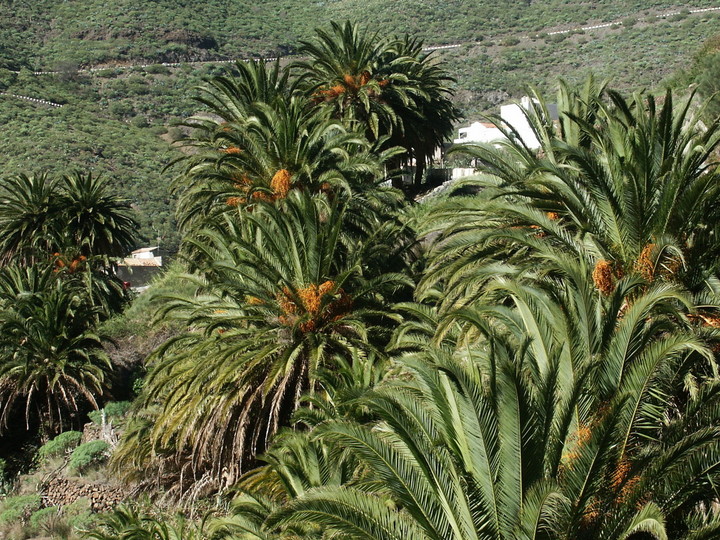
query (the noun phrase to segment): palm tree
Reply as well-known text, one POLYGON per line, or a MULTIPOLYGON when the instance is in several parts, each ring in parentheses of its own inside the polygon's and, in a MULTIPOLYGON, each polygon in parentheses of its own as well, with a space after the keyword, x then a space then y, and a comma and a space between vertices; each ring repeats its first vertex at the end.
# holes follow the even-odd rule
MULTIPOLYGON (((422 352, 407 354, 399 360, 405 371, 356 399, 351 406, 371 422, 340 418, 319 423, 308 437, 349 453, 363 464, 345 485, 316 487, 279 504, 238 506, 238 513, 254 520, 256 538, 291 537, 301 531, 379 539, 392 538, 626 538, 643 533, 656 538, 692 538, 718 529, 718 512, 703 512, 716 498, 714 486, 720 467, 717 419, 717 378, 702 376, 702 364, 708 365, 708 352, 689 331, 668 322, 683 316, 682 293, 663 286, 639 295, 630 281, 623 297, 634 302, 605 323, 596 305, 607 301, 569 281, 569 286, 529 290, 516 301, 516 310, 496 304, 461 311, 453 317, 474 327, 434 347, 427 342, 422 352), (687 392, 688 373, 694 372, 695 390, 687 392)), ((506 288, 510 296, 523 293, 518 286, 506 288)))
POLYGON ((126 256, 136 245, 137 239, 138 224, 132 216, 132 209, 127 201, 110 193, 109 186, 106 181, 89 173, 85 174, 78 172, 63 177, 59 185, 60 191, 57 195, 57 204, 60 210, 58 217, 62 224, 62 243, 56 247, 63 251, 72 248, 85 257, 95 256, 109 258, 126 256))
POLYGON ((59 181, 48 178, 45 174, 33 176, 19 175, 4 179, 0 185, 0 195, 4 202, 0 216, 0 229, 3 239, 0 245, 0 251, 5 262, 13 260, 25 264, 52 261, 52 253, 62 253, 64 257, 118 257, 126 255, 135 245, 138 225, 132 217, 129 204, 121 198, 110 194, 107 183, 92 175, 79 173, 63 176, 59 181))
POLYGON ((362 136, 349 130, 325 113, 309 108, 307 100, 299 95, 293 95, 285 74, 281 75, 277 65, 271 71, 264 62, 242 64, 238 78, 215 78, 205 89, 201 101, 210 108, 212 115, 192 118, 187 123, 194 128, 192 137, 187 141, 200 151, 182 160, 184 169, 173 185, 180 198, 178 210, 181 226, 188 230, 214 216, 250 206, 259 201, 272 202, 283 199, 293 189, 332 193, 353 188, 362 191, 377 191, 376 182, 383 172, 383 164, 398 151, 391 149, 381 154, 373 154, 369 144, 362 136))
POLYGON ((129 203, 110 193, 108 184, 96 177, 78 172, 55 181, 46 175, 28 176, 20 175, 4 179, 0 187, 5 203, 0 211, 0 259, 5 264, 16 263, 25 266, 37 265, 54 268, 60 277, 83 284, 94 305, 103 309, 91 313, 98 320, 119 312, 127 297, 121 282, 114 276, 115 260, 129 252, 135 245, 138 225, 132 217, 129 203))
POLYGON ((452 81, 432 59, 431 54, 424 53, 420 41, 408 37, 390 40, 363 31, 348 21, 343 25, 333 22, 331 32, 317 29, 317 40, 301 42, 299 52, 311 58, 295 64, 308 94, 320 108, 330 109, 335 117, 362 130, 368 138, 383 148, 399 146, 407 152, 400 158, 406 163, 415 162, 415 183, 420 184, 426 165, 431 161, 436 148, 452 133, 453 123, 460 116, 450 100, 452 93, 447 84, 452 81))
POLYGON ((208 537, 203 534, 204 524, 204 519, 200 524, 196 524, 181 516, 171 518, 155 517, 138 512, 135 508, 122 505, 109 514, 103 515, 98 524, 84 534, 84 538, 95 540, 147 539, 158 540, 200 540, 208 537))
POLYGON ((57 209, 55 196, 57 191, 57 181, 48 179, 46 175, 29 176, 21 174, 3 179, 0 189, 0 196, 2 200, 0 207, 0 253, 3 264, 15 260, 25 263, 31 263, 37 258, 49 257, 58 242, 57 224, 53 218, 57 209))
MULTIPOLYGON (((677 108, 669 91, 659 108, 654 98, 635 95, 629 102, 615 92, 604 91, 607 100, 601 99, 602 88, 589 83, 582 96, 563 87, 560 97, 561 122, 559 130, 553 126, 542 101, 527 113, 541 146, 539 153, 528 148, 508 130, 510 141, 499 150, 488 146, 463 146, 458 149, 478 158, 485 173, 477 184, 483 189, 477 198, 468 199, 463 210, 447 202, 434 217, 437 226, 451 224, 438 240, 435 263, 429 274, 428 288, 441 280, 455 284, 467 283, 470 275, 489 274, 493 264, 533 263, 533 252, 551 244, 585 259, 594 267, 599 289, 608 294, 621 275, 638 274, 648 281, 667 280, 682 283, 694 292, 711 291, 718 277, 718 200, 720 186, 712 157, 720 142, 720 124, 711 124, 704 130, 691 110, 692 99, 677 108)), ((464 294, 458 289, 457 299, 464 294)))
POLYGON ((439 63, 435 61, 431 53, 423 53, 423 42, 405 35, 402 39, 395 39, 390 50, 399 58, 411 58, 416 61, 402 63, 395 61, 396 67, 415 87, 407 90, 410 100, 406 103, 401 94, 388 92, 386 99, 398 116, 398 126, 390 134, 388 145, 403 147, 406 151, 406 155, 401 156, 401 164, 415 164, 415 187, 419 186, 426 168, 430 166, 438 151, 453 133, 455 124, 460 118, 460 113, 451 100, 453 93, 449 86, 454 80, 445 73, 439 63))
POLYGON ((266 447, 272 435, 283 425, 287 425, 303 394, 320 391, 318 375, 324 368, 352 362, 354 357, 380 353, 392 330, 393 319, 387 312, 386 300, 411 285, 406 277, 364 265, 369 253, 374 257, 376 249, 371 239, 357 239, 344 232, 352 218, 344 201, 292 191, 282 205, 258 203, 252 211, 200 232, 193 240, 201 275, 187 276, 201 287, 194 298, 177 298, 168 304, 167 316, 182 321, 190 330, 164 345, 155 355, 146 383, 145 405, 159 404, 159 411, 149 435, 149 444, 159 452, 174 448, 180 460, 190 459, 197 475, 208 473, 206 487, 221 488, 231 484, 266 447))
POLYGON ((104 393, 110 366, 109 360, 102 347, 101 340, 91 329, 97 309, 88 300, 78 282, 60 279, 52 267, 37 267, 22 268, 14 265, 0 269, 0 423, 5 428, 11 415, 24 414, 27 430, 35 422, 39 422, 44 436, 54 435, 68 426, 77 428, 83 424, 81 415, 89 405, 97 409, 99 397, 104 393))

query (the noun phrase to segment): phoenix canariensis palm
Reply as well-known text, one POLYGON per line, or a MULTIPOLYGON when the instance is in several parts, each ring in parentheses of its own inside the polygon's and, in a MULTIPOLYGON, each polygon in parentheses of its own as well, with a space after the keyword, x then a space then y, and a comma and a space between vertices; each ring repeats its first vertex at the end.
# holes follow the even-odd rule
POLYGON ((51 254, 58 243, 57 223, 53 218, 57 213, 56 199, 57 181, 49 179, 46 175, 27 176, 22 174, 3 179, 0 185, 0 196, 2 203, 0 214, 0 229, 2 233, 0 243, 0 255, 4 264, 14 260, 23 263, 32 263, 36 258, 45 259, 51 254))
POLYGON ((281 207, 260 202, 253 212, 227 218, 192 241, 200 253, 202 276, 189 277, 200 285, 199 294, 193 298, 178 298, 168 304, 167 316, 183 321, 191 329, 162 347, 154 356, 146 383, 145 404, 160 403, 160 412, 150 433, 149 443, 160 452, 171 446, 200 475, 206 473, 210 488, 226 488, 253 462, 254 456, 264 451, 272 434, 288 422, 303 393, 320 391, 317 371, 358 355, 379 354, 394 324, 385 300, 410 285, 407 277, 364 265, 365 252, 374 250, 373 244, 347 235, 347 203, 294 191, 281 207))
MULTIPOLYGON (((661 499, 688 482, 702 485, 701 467, 716 469, 717 451, 712 445, 717 370, 702 335, 690 326, 687 311, 692 304, 690 296, 666 283, 657 283, 648 289, 639 277, 625 277, 609 297, 598 295, 585 263, 558 251, 554 260, 547 259, 534 274, 500 278, 489 286, 483 301, 449 314, 439 324, 436 338, 443 344, 451 334, 458 343, 475 343, 492 329, 516 349, 525 347, 538 385, 555 363, 560 367, 553 380, 562 395, 572 389, 581 377, 585 381, 576 403, 571 436, 566 441, 557 475, 576 484, 563 489, 563 493, 585 508, 576 507, 576 515, 566 526, 566 538, 593 537, 589 529, 615 531, 599 538, 614 538, 642 501, 654 500, 666 516, 672 514, 666 525, 679 536, 685 528, 684 519, 695 510, 694 488, 678 495, 678 503, 661 499), (608 417, 612 439, 594 459, 605 461, 606 470, 591 482, 588 469, 576 477, 579 454, 575 446, 584 447, 594 429, 599 429, 608 417), (673 467, 688 474, 672 488, 655 484, 658 464, 670 459, 674 460, 673 467), (699 454, 708 458, 699 469, 694 465, 699 454), (696 436, 698 445, 678 452, 678 446, 693 444, 696 436), (707 406, 700 421, 691 419, 707 406)), ((417 329, 422 327, 415 323, 400 333, 408 349, 423 349, 417 329)), ((428 317, 421 312, 420 322, 428 317)))
POLYGON ((52 267, 37 267, 23 268, 12 265, 0 270, 0 423, 5 427, 11 414, 24 414, 27 428, 38 421, 45 437, 69 427, 79 428, 83 423, 81 415, 89 407, 97 408, 99 398, 105 391, 110 364, 99 337, 91 330, 97 309, 88 300, 84 290, 77 282, 65 280, 57 276, 52 267))
POLYGON ((364 465, 349 484, 315 488, 264 514, 258 530, 268 533, 316 529, 367 538, 587 538, 610 539, 647 535, 654 538, 691 538, 717 529, 718 513, 702 511, 716 498, 714 487, 720 468, 717 416, 720 386, 715 376, 698 377, 696 389, 687 393, 688 367, 708 363, 708 350, 684 327, 665 323, 681 317, 688 301, 665 285, 637 294, 627 291, 636 302, 621 315, 619 326, 604 328, 586 324, 588 315, 602 325, 602 316, 595 313, 597 302, 607 302, 593 293, 591 283, 580 293, 578 283, 554 298, 546 291, 543 304, 532 300, 543 292, 530 290, 514 310, 495 306, 459 313, 454 316, 475 327, 474 335, 464 331, 455 344, 446 340, 438 347, 426 346, 397 360, 406 372, 362 396, 354 404, 371 423, 337 419, 319 424, 310 435, 355 455, 364 465), (606 344, 603 349, 587 351, 587 336, 606 344), (615 369, 618 354, 623 358, 620 370, 615 369))
POLYGON ((407 35, 392 42, 391 53, 399 58, 412 58, 411 62, 393 62, 396 67, 412 84, 412 88, 408 88, 409 101, 405 101, 403 94, 389 92, 383 97, 395 111, 398 119, 397 127, 391 131, 387 145, 405 148, 406 153, 395 159, 395 163, 415 166, 414 182, 416 187, 420 185, 423 175, 454 130, 454 126, 461 116, 451 100, 453 94, 450 85, 453 81, 442 68, 441 64, 433 58, 432 53, 424 52, 422 42, 407 35))
POLYGON ((58 214, 56 218, 60 223, 59 240, 52 258, 57 269, 65 278, 75 280, 83 284, 93 305, 98 306, 97 319, 101 320, 120 312, 129 299, 122 281, 115 276, 118 260, 128 254, 137 244, 138 224, 134 218, 128 201, 111 193, 108 182, 89 173, 85 174, 79 172, 62 177, 56 199, 58 214))
POLYGON ((480 160, 480 195, 463 200, 453 199, 457 220, 450 215, 450 202, 433 215, 448 226, 439 239, 427 286, 441 279, 454 283, 451 288, 469 282, 462 275, 489 274, 491 264, 530 262, 539 246, 555 245, 576 254, 595 266, 599 289, 607 294, 620 276, 635 273, 650 281, 657 279, 682 283, 696 293, 717 281, 718 241, 718 201, 720 184, 712 158, 720 140, 720 123, 703 127, 690 99, 677 107, 669 91, 660 102, 650 96, 634 95, 629 101, 614 92, 589 84, 582 94, 562 86, 559 128, 552 124, 544 103, 540 100, 526 114, 542 147, 533 151, 507 129, 510 140, 498 148, 479 145, 464 145, 458 149, 480 160))
POLYGON ((188 230, 192 224, 201 223, 206 217, 250 206, 258 201, 271 202, 285 198, 294 188, 330 193, 355 188, 361 191, 375 188, 376 180, 382 176, 384 163, 399 150, 389 150, 381 154, 374 154, 364 137, 351 131, 327 114, 310 108, 304 96, 293 94, 285 75, 280 75, 278 65, 272 70, 263 62, 240 64, 238 77, 213 79, 204 90, 201 101, 210 108, 211 114, 194 117, 186 123, 194 128, 191 138, 186 141, 200 150, 182 160, 184 167, 173 187, 180 196, 178 211, 181 225, 188 230))
POLYGON ((335 117, 363 131, 369 139, 382 148, 398 146, 406 151, 393 162, 415 163, 415 182, 419 184, 427 164, 431 161, 436 149, 452 133, 453 123, 459 116, 451 101, 452 93, 449 84, 452 80, 433 59, 432 55, 423 51, 422 42, 410 37, 391 39, 361 31, 359 26, 348 22, 341 25, 333 21, 331 31, 316 30, 316 40, 301 42, 300 53, 310 56, 310 60, 297 62, 294 67, 300 71, 301 83, 320 109, 329 109, 335 117))
POLYGON ((397 116, 394 110, 379 98, 385 88, 389 86, 392 78, 404 78, 384 67, 385 72, 380 72, 379 62, 388 52, 388 40, 380 37, 378 33, 370 34, 348 21, 341 25, 333 21, 330 31, 316 29, 317 40, 301 42, 300 52, 311 57, 295 64, 294 69, 298 71, 312 99, 318 104, 327 103, 335 116, 349 123, 357 122, 376 139, 391 126, 397 123, 397 116))
POLYGON ((6 264, 11 262, 26 266, 37 264, 55 268, 63 278, 83 283, 94 305, 103 308, 92 312, 96 318, 105 318, 119 311, 127 297, 119 280, 114 277, 114 269, 117 258, 126 255, 135 245, 138 225, 133 218, 128 202, 110 193, 108 183, 89 174, 79 172, 54 180, 45 175, 27 176, 21 175, 4 179, 0 185, 0 191, 5 203, 0 214, 0 259, 6 264))
POLYGON ((120 506, 111 513, 104 514, 92 530, 85 532, 84 538, 95 540, 126 540, 131 539, 144 540, 148 539, 157 540, 201 540, 207 538, 204 532, 205 518, 197 524, 181 516, 169 517, 158 517, 144 514, 129 506, 120 506))
POLYGON ((358 459, 344 448, 313 439, 306 433, 287 430, 278 434, 269 450, 261 458, 265 465, 245 475, 235 488, 239 494, 234 499, 228 516, 214 520, 211 524, 211 530, 215 538, 227 538, 245 534, 247 538, 322 538, 323 526, 316 524, 290 525, 277 531, 270 530, 264 525, 265 518, 283 505, 311 490, 323 487, 338 487, 354 480, 357 476, 358 459))
POLYGON ((4 179, 0 185, 1 195, 4 202, 0 218, 0 229, 3 233, 3 240, 0 246, 4 260, 15 260, 22 263, 47 261, 52 253, 70 250, 86 257, 92 256, 119 257, 126 255, 135 245, 138 225, 132 217, 129 203, 110 193, 107 183, 89 173, 85 174, 79 172, 54 180, 44 174, 32 176, 20 175, 4 179))
POLYGON ((138 225, 132 215, 132 210, 128 201, 111 193, 107 181, 91 174, 76 173, 63 177, 59 185, 60 189, 56 203, 61 209, 64 228, 63 243, 73 247, 86 257, 95 256, 110 258, 124 257, 136 246, 138 225))

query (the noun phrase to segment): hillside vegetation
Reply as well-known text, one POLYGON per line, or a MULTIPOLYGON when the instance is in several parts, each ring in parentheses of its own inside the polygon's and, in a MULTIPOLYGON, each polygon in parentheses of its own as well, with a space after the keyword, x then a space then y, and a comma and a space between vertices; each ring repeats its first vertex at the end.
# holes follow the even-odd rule
POLYGON ((698 0, 689 7, 675 1, 583 2, 565 0, 527 1, 405 1, 353 0, 301 2, 287 0, 257 3, 212 0, 203 2, 157 0, 140 4, 126 0, 108 3, 97 0, 56 2, 11 0, 0 5, 0 92, 50 100, 65 106, 58 109, 0 95, 0 120, 4 128, 0 148, 2 175, 51 169, 56 175, 83 168, 110 177, 117 192, 129 197, 140 213, 142 242, 159 242, 173 250, 177 245, 172 198, 167 188, 174 173, 163 168, 181 154, 168 144, 182 133, 172 124, 198 111, 195 89, 206 77, 231 70, 228 64, 187 64, 163 67, 162 62, 197 62, 292 54, 315 27, 346 18, 367 22, 369 31, 388 36, 405 32, 424 40, 427 46, 461 45, 434 53, 455 80, 455 103, 468 121, 522 95, 529 84, 550 92, 560 77, 579 82, 591 71, 610 79, 618 89, 654 88, 684 66, 703 40, 720 32, 720 14, 713 12, 691 14, 688 8, 716 7, 716 1, 698 0), (601 29, 555 34, 550 32, 612 22, 623 23, 601 29), (78 73, 78 69, 101 66, 100 71, 78 73), (57 71, 47 75, 32 75, 43 70, 57 71), (676 12, 665 19, 657 15, 676 12))
MULTIPOLYGON (((689 7, 685 4, 669 1, 588 2, 564 0, 547 0, 536 2, 525 0, 496 1, 436 0, 385 2, 381 0, 351 0, 300 2, 292 0, 278 0, 256 3, 227 0, 209 0, 201 3, 184 0, 160 0, 141 3, 125 0, 110 3, 94 0, 55 2, 44 0, 29 2, 12 0, 4 5, 5 37, 8 62, 20 67, 52 68, 59 62, 76 62, 80 65, 114 61, 192 59, 266 55, 290 51, 315 28, 331 21, 347 19, 368 21, 371 29, 385 35, 407 32, 435 45, 477 40, 512 32, 537 32, 547 27, 585 24, 594 21, 606 22, 660 10, 689 7)), ((692 7, 715 7, 713 0, 697 0, 692 7)))

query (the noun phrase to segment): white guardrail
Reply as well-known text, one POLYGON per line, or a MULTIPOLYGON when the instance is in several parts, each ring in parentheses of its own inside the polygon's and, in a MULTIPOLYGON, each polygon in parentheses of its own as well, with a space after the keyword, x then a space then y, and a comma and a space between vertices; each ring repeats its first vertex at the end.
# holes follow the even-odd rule
POLYGON ((63 107, 63 105, 47 100, 20 95, 2 92, 0 92, 0 95, 24 100, 45 105, 57 108, 63 107))

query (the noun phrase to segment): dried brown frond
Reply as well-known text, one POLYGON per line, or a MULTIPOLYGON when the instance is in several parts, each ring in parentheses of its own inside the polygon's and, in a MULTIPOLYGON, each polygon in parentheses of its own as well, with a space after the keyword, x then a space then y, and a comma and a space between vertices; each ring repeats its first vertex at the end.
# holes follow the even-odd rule
POLYGON ((720 328, 720 316, 714 315, 708 315, 698 314, 698 318, 700 318, 703 322, 706 327, 716 328, 720 328))
POLYGON ((240 175, 236 175, 230 176, 234 182, 233 186, 237 189, 242 189, 252 185, 252 181, 247 175, 244 174, 240 175))
POLYGON ((252 194, 252 198, 255 200, 271 203, 275 201, 275 196, 270 194, 268 194, 262 191, 254 191, 252 194))

